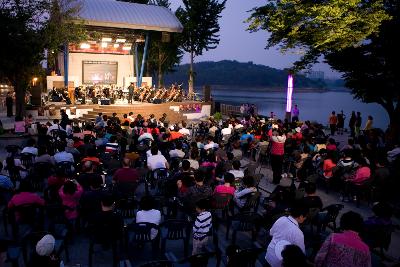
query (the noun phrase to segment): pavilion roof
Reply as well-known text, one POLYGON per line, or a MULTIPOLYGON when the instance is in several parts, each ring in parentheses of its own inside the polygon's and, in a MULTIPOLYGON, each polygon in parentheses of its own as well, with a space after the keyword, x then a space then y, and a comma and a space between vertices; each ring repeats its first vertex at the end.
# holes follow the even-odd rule
POLYGON ((84 24, 88 26, 106 28, 141 30, 168 32, 180 32, 183 30, 183 26, 173 13, 167 8, 154 5, 148 5, 124 2, 113 0, 82 0, 82 7, 79 14, 79 18, 84 20, 84 24))

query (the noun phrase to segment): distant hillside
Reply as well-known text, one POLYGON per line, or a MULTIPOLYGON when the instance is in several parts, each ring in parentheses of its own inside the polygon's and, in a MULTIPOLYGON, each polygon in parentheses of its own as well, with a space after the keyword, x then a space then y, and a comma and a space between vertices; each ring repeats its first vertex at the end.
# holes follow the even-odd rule
MULTIPOLYGON (((224 60, 217 62, 212 62, 210 61, 195 63, 195 82, 196 86, 210 85, 237 86, 243 86, 257 88, 281 88, 287 84, 287 71, 276 69, 263 65, 253 64, 252 62, 244 63, 228 60, 224 60)), ((174 82, 183 82, 185 87, 187 87, 189 64, 183 64, 175 68, 175 72, 167 74, 165 78, 165 83, 170 84, 174 82)), ((295 87, 300 88, 325 88, 325 83, 321 81, 317 81, 309 79, 301 75, 295 75, 295 87)))

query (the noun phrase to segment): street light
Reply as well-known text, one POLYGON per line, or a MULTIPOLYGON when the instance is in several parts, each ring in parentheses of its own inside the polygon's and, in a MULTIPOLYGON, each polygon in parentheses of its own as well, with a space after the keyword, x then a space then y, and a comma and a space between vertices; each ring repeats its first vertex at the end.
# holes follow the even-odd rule
POLYGON ((33 86, 36 86, 36 81, 37 83, 38 79, 39 78, 35 77, 32 79, 32 82, 33 86))

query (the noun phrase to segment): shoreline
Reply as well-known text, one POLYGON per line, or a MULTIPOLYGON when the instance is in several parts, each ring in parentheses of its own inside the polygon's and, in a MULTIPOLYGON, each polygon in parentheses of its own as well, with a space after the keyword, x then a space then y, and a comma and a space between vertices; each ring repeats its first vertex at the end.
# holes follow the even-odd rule
MULTIPOLYGON (((280 93, 284 92, 281 90, 286 90, 286 88, 268 87, 248 87, 244 86, 226 85, 211 85, 210 84, 211 90, 225 91, 229 92, 229 90, 247 91, 250 92, 263 92, 280 93)), ((319 88, 306 87, 302 88, 295 88, 296 93, 316 93, 337 92, 347 92, 351 93, 351 90, 347 88, 319 88)), ((202 93, 203 87, 204 86, 195 86, 195 90, 201 93, 202 93)))

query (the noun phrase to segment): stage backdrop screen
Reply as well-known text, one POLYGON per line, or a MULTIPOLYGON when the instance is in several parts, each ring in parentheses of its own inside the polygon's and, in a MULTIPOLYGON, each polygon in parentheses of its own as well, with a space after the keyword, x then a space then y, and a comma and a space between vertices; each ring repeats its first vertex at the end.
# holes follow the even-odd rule
POLYGON ((83 84, 116 84, 117 80, 118 62, 110 61, 83 61, 83 84))

